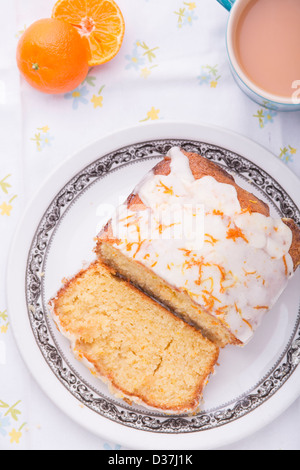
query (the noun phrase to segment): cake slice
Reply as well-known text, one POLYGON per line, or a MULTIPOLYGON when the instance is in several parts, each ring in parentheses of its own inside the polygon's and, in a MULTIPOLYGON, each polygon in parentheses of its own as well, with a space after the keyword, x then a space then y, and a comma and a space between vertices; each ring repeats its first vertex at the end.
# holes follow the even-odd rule
POLYGON ((206 337, 221 347, 231 344, 244 345, 250 340, 265 314, 273 307, 300 263, 300 230, 292 219, 271 218, 269 207, 262 201, 236 184, 234 178, 218 165, 199 155, 185 152, 178 148, 172 148, 168 154, 141 182, 97 237, 96 252, 99 258, 125 278, 155 298, 185 320, 200 329, 206 337))
POLYGON ((192 326, 188 325, 142 292, 117 276, 114 271, 97 261, 67 282, 49 304, 56 324, 61 333, 69 339, 76 357, 83 360, 95 375, 104 380, 110 387, 112 393, 127 401, 134 402, 169 413, 179 413, 192 412, 198 407, 202 392, 216 364, 220 350, 192 326))

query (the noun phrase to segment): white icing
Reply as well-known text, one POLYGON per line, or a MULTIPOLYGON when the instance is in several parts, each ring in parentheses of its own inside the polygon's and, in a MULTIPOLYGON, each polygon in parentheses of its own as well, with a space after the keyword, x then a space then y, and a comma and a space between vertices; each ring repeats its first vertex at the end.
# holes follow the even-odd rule
POLYGON ((243 210, 240 205, 235 187, 230 184, 220 183, 209 175, 196 180, 191 171, 188 158, 176 147, 169 152, 171 170, 169 175, 155 175, 152 171, 135 190, 144 204, 140 209, 136 208, 132 211, 123 205, 111 222, 114 236, 119 241, 113 245, 127 256, 133 258, 152 270, 169 284, 188 293, 196 303, 218 318, 243 343, 248 342, 266 312, 271 309, 285 288, 289 278, 293 273, 293 262, 289 252, 292 242, 292 232, 282 220, 243 210))

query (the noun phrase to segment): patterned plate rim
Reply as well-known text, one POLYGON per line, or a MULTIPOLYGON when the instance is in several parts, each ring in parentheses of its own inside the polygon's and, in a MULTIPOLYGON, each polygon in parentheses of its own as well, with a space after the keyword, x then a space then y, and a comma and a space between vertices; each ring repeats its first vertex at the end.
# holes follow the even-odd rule
POLYGON ((71 394, 83 404, 98 414, 119 424, 140 430, 171 434, 199 432, 219 427, 237 420, 261 406, 279 390, 294 372, 300 363, 300 308, 291 338, 280 358, 265 377, 246 394, 229 403, 224 404, 216 409, 200 412, 194 416, 167 416, 147 410, 142 411, 120 404, 112 398, 99 395, 70 365, 51 334, 51 326, 47 319, 47 308, 43 293, 43 278, 40 274, 43 270, 51 244, 51 240, 64 216, 77 199, 93 184, 113 171, 142 160, 154 159, 158 154, 163 155, 174 145, 180 146, 188 151, 199 153, 222 166, 233 174, 237 174, 252 184, 273 206, 284 217, 292 218, 300 226, 300 211, 288 194, 267 172, 243 156, 219 146, 198 141, 181 139, 160 139, 141 142, 123 147, 96 159, 73 177, 69 181, 53 199, 37 227, 28 256, 26 274, 26 295, 29 321, 37 344, 50 369, 71 394))

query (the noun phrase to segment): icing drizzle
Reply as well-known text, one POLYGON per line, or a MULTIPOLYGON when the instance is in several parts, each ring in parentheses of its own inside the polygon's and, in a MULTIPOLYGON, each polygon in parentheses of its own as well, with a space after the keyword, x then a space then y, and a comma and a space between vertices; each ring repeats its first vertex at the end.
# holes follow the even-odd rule
POLYGON ((192 299, 209 313, 217 318, 243 343, 247 343, 260 323, 264 314, 272 308, 285 288, 288 280, 293 275, 293 262, 289 252, 292 242, 292 232, 281 219, 269 217, 241 209, 236 190, 233 185, 221 183, 209 175, 196 180, 191 171, 188 158, 177 148, 172 148, 169 153, 171 170, 169 175, 155 175, 152 171, 135 190, 144 205, 131 211, 124 205, 119 208, 112 221, 113 236, 118 240, 114 245, 126 255, 145 265, 172 286, 189 294, 192 299))

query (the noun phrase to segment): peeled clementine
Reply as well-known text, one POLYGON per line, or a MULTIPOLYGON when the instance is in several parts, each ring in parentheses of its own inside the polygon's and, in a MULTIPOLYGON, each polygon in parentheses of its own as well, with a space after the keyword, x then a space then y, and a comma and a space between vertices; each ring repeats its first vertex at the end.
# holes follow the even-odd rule
POLYGON ((52 15, 53 18, 58 18, 71 24, 77 29, 82 36, 86 38, 89 43, 90 49, 90 56, 89 65, 94 66, 106 63, 116 56, 120 49, 122 44, 125 32, 125 24, 122 12, 114 0, 58 0, 54 7, 52 15))
POLYGON ((30 85, 42 92, 52 94, 66 93, 73 90, 86 78, 89 68, 88 62, 90 55, 89 47, 86 39, 82 37, 74 27, 68 23, 57 19, 50 18, 37 21, 25 30, 19 41, 17 49, 17 63, 21 73, 30 85))

